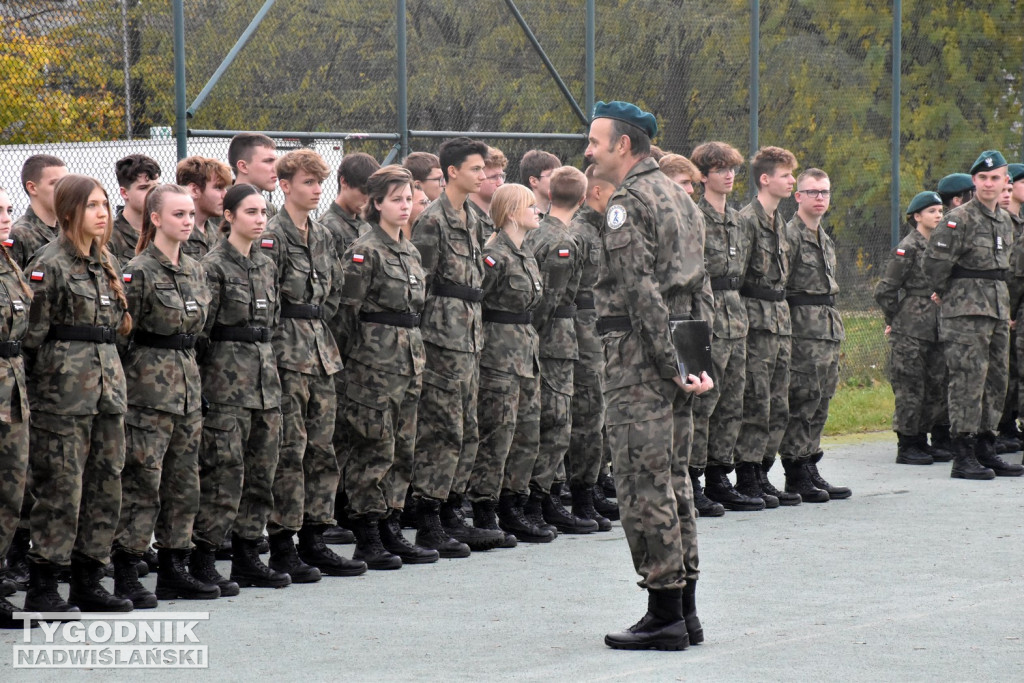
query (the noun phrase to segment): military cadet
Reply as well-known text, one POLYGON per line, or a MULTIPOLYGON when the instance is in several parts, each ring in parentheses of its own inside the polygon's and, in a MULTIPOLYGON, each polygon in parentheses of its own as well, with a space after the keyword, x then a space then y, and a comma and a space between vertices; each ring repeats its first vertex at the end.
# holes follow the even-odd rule
POLYGON ((380 164, 370 155, 363 153, 352 153, 344 157, 337 171, 338 192, 336 197, 325 212, 318 218, 318 222, 330 231, 334 239, 336 252, 339 256, 343 254, 355 239, 369 231, 371 226, 360 216, 368 202, 367 183, 370 176, 380 168, 380 164))
POLYGON ((705 392, 713 385, 708 375, 681 377, 669 330, 669 319, 692 317, 705 277, 703 262, 703 227, 695 205, 677 184, 672 183, 649 157, 650 138, 658 132, 655 117, 626 102, 597 103, 585 155, 595 166, 595 175, 619 187, 609 200, 603 237, 601 274, 595 293, 605 357, 606 430, 613 459, 622 523, 642 589, 648 590, 648 611, 641 620, 624 632, 606 635, 605 644, 616 649, 681 650, 704 639, 695 604, 698 556, 691 488, 684 468, 675 470, 677 443, 691 427, 688 417, 691 393, 705 392))
POLYGON ((969 201, 974 195, 974 180, 970 174, 964 173, 954 173, 941 178, 937 186, 937 191, 942 200, 944 208, 948 211, 969 201))
POLYGON ((115 214, 111 238, 108 244, 108 249, 122 267, 136 255, 136 246, 143 221, 146 197, 149 191, 157 186, 161 171, 157 162, 148 156, 140 154, 131 154, 117 161, 115 167, 120 196, 124 203, 115 214))
POLYGON ((1013 225, 1007 213, 998 208, 997 201, 1006 181, 1006 161, 998 150, 988 150, 981 154, 971 169, 975 190, 975 198, 949 212, 933 233, 926 251, 924 270, 931 286, 941 299, 939 337, 944 346, 949 376, 948 399, 954 454, 951 477, 970 479, 991 479, 997 476, 1019 476, 1024 473, 1024 466, 1006 463, 994 452, 995 435, 1007 387, 1010 305, 1006 279, 1013 239, 1013 225))
POLYGON ((561 165, 557 156, 542 150, 534 149, 526 152, 521 159, 519 167, 520 173, 520 182, 531 189, 535 195, 542 219, 549 211, 550 205, 549 179, 553 170, 561 165))
POLYGON ((126 456, 123 470, 121 512, 114 539, 115 595, 129 599, 136 609, 156 607, 158 599, 214 599, 222 595, 218 585, 201 583, 187 572, 194 521, 199 505, 198 455, 202 425, 200 377, 195 358, 195 343, 204 326, 209 297, 200 263, 180 252, 182 244, 189 239, 194 219, 194 205, 188 190, 175 185, 153 187, 145 199, 142 229, 137 246, 138 255, 126 264, 123 278, 133 326, 131 342, 122 358, 127 382, 126 456), (136 566, 155 535, 159 564, 155 596, 140 584, 136 566))
POLYGON ((477 407, 480 430, 480 445, 469 488, 476 527, 498 529, 495 511, 499 506, 500 527, 507 535, 503 547, 514 547, 517 541, 532 543, 551 542, 556 534, 526 519, 524 509, 529 493, 529 483, 536 457, 540 436, 541 369, 538 357, 538 334, 532 323, 532 311, 539 305, 542 295, 541 276, 532 253, 524 243, 527 234, 539 225, 534 194, 523 185, 509 184, 495 190, 490 206, 498 230, 484 246, 483 318, 485 340, 480 362, 480 390, 477 407))
MULTIPOLYGON (((28 475, 29 453, 29 408, 24 364, 21 352, 21 342, 27 332, 32 294, 21 270, 13 260, 7 246, 12 225, 11 202, 6 190, 0 188, 0 289, 0 363, 5 379, 0 385, 0 466, 5 474, 0 481, 0 557, 6 553, 18 527, 28 475)), ((14 593, 15 585, 4 581, 0 590, 0 628, 20 628, 24 622, 13 619, 13 614, 21 610, 4 597, 14 593)))
POLYGON ((217 225, 218 219, 222 216, 224 196, 232 183, 230 168, 218 160, 206 157, 192 156, 179 161, 176 170, 176 181, 178 185, 187 188, 194 201, 196 213, 196 223, 189 239, 182 247, 183 253, 197 260, 205 256, 222 237, 217 225))
POLYGON ((39 154, 28 157, 22 166, 21 175, 22 186, 30 201, 29 209, 15 221, 7 239, 12 243, 8 248, 16 263, 23 269, 37 250, 58 237, 57 217, 54 204, 54 189, 57 182, 68 173, 63 160, 51 155, 39 154))
POLYGON ((431 201, 423 190, 419 185, 414 184, 413 189, 413 204, 408 223, 401 228, 407 239, 411 239, 412 226, 418 218, 421 213, 430 205, 431 201))
MULTIPOLYGON (((925 191, 916 195, 909 204, 906 214, 913 227, 909 234, 895 247, 883 277, 876 286, 874 296, 884 314, 889 350, 888 374, 895 398, 893 427, 898 439, 896 463, 912 465, 925 465, 934 463, 937 453, 928 447, 927 434, 940 417, 935 409, 942 405, 932 398, 937 395, 946 396, 945 359, 938 338, 938 298, 930 286, 923 269, 924 257, 931 234, 942 219, 943 210, 941 197, 936 192, 925 191)), ((940 450, 938 456, 941 461, 949 461, 953 457, 940 450)))
POLYGON ((354 576, 366 572, 366 563, 342 558, 326 546, 321 536, 333 522, 339 471, 333 445, 337 405, 334 376, 343 366, 335 338, 325 323, 335 314, 340 295, 342 274, 331 233, 309 215, 319 204, 322 183, 330 171, 319 154, 306 148, 286 153, 276 162, 276 172, 285 200, 284 208, 268 223, 266 234, 260 240, 261 251, 276 264, 281 322, 274 332, 273 343, 282 390, 282 429, 280 454, 273 484, 274 507, 268 523, 272 569, 288 573, 294 583, 318 582, 322 573, 332 576, 354 576), (298 551, 292 538, 298 532, 298 551))
MULTIPOLYGON (((1008 165, 1008 173, 1013 184, 1009 212, 1014 230, 1014 243, 1011 259, 1012 276, 1009 281, 1012 317, 1016 322, 1012 327, 1013 331, 1024 330, 1024 307, 1020 306, 1024 298, 1024 164, 1014 163, 1008 165)), ((1020 391, 1020 374, 1024 364, 1024 343, 1020 334, 1015 334, 1016 344, 1010 350, 1011 358, 1016 360, 1018 387, 1017 403, 1014 407, 1018 416, 1024 413, 1024 392, 1020 391)), ((1018 430, 1016 434, 1010 434, 1018 438, 1022 438, 1018 430)), ((1016 420, 1011 428, 1017 430, 1016 420)))
POLYGON ((419 410, 412 486, 419 514, 416 544, 438 550, 441 557, 467 557, 471 550, 488 550, 504 542, 504 533, 467 526, 460 515, 463 497, 478 449, 477 396, 479 377, 479 357, 483 344, 481 309, 483 273, 482 244, 478 222, 469 205, 468 194, 478 191, 485 175, 484 160, 488 149, 484 143, 457 137, 442 144, 438 153, 446 184, 443 194, 422 213, 413 228, 412 241, 419 251, 429 284, 421 324, 426 356, 419 410))
MULTIPOLYGON (((1017 341, 1016 324, 1011 322, 1010 331, 1010 347, 1008 373, 1008 387, 998 428, 995 446, 997 453, 1013 453, 1021 450, 1022 445, 1020 432, 1017 425, 1019 390, 1018 376, 1019 372, 1016 354, 1017 341)), ((1016 245, 1020 231, 1019 202, 1014 206, 1014 186, 1013 171, 1008 164, 1007 171, 1007 184, 1000 195, 999 206, 1010 215, 1014 230, 1014 244, 1016 245)), ((1011 308, 1011 320, 1016 320, 1013 293, 1012 272, 1010 282, 1011 308)), ((1014 268, 1012 251, 1011 253, 1011 269, 1014 268)))
POLYGON ((505 170, 509 161, 500 149, 489 146, 487 155, 485 159, 485 178, 478 191, 469 195, 470 208, 475 212, 481 227, 481 239, 485 241, 494 233, 496 228, 489 214, 491 202, 494 192, 504 184, 506 177, 505 170))
POLYGON ((742 421, 742 410, 745 381, 747 314, 739 290, 751 254, 752 240, 747 224, 740 223, 737 211, 727 204, 728 194, 732 191, 737 172, 744 159, 735 148, 723 142, 708 142, 698 146, 690 156, 704 192, 697 204, 703 215, 705 227, 704 259, 714 296, 715 314, 711 347, 715 387, 694 401, 694 436, 688 467, 694 493, 695 506, 700 516, 718 516, 729 510, 753 511, 765 509, 766 501, 758 496, 757 471, 760 466, 760 457, 749 457, 744 461, 733 463, 733 454, 742 421), (727 476, 735 464, 738 485, 734 488, 727 476), (702 495, 699 480, 707 467, 706 486, 702 495))
POLYGON ((792 153, 779 147, 763 147, 755 155, 750 164, 758 195, 739 213, 742 228, 752 234, 753 242, 750 260, 740 291, 747 309, 748 322, 746 374, 743 402, 743 425, 736 443, 735 462, 755 462, 760 458, 762 465, 758 473, 760 493, 751 485, 745 483, 745 493, 765 500, 767 507, 775 507, 772 496, 782 505, 798 505, 801 501, 798 494, 778 490, 767 478, 788 422, 788 393, 791 346, 790 308, 785 300, 785 287, 791 266, 789 245, 784 235, 785 222, 778 208, 779 203, 791 195, 795 182, 793 173, 798 164, 792 153))
POLYGON ((229 582, 215 570, 215 553, 228 535, 232 533, 231 581, 242 587, 285 587, 291 583, 290 575, 272 570, 260 560, 257 546, 273 505, 272 484, 277 465, 281 430, 281 389, 271 337, 280 317, 276 266, 254 243, 262 237, 266 223, 266 202, 257 187, 243 183, 232 187, 224 197, 224 219, 220 229, 225 235, 202 260, 210 299, 199 357, 203 397, 210 403, 204 419, 199 461, 200 505, 193 526, 194 549, 190 559, 190 573, 203 583, 220 585, 222 594, 232 590, 229 582))
MULTIPOLYGON (((252 185, 268 195, 272 195, 277 186, 277 176, 275 168, 276 158, 276 143, 266 135, 255 133, 239 133, 230 140, 228 151, 228 163, 235 176, 235 183, 252 185)), ((267 215, 272 218, 277 212, 277 208, 267 199, 267 215)))
POLYGON ((355 240, 342 257, 344 285, 335 331, 345 358, 344 395, 339 396, 337 434, 341 434, 350 451, 342 473, 346 481, 348 524, 357 532, 354 559, 363 560, 369 569, 399 569, 404 563, 417 564, 437 562, 438 551, 410 544, 402 533, 399 521, 411 479, 418 404, 425 358, 419 322, 426 290, 425 275, 416 249, 400 230, 408 220, 412 202, 412 175, 399 165, 390 165, 372 174, 367 183, 368 201, 365 215, 371 229, 355 240))
POLYGON ((818 465, 823 456, 820 441, 828 414, 829 403, 837 388, 840 346, 845 334, 841 316, 835 305, 835 298, 839 291, 836 279, 836 258, 834 242, 821 226, 821 221, 830 206, 831 189, 830 180, 823 170, 812 168, 801 173, 797 179, 796 200, 799 208, 784 230, 789 243, 791 269, 786 288, 787 302, 790 308, 792 340, 788 397, 789 419, 779 450, 786 473, 786 491, 799 494, 805 502, 823 502, 851 497, 851 489, 832 485, 820 476, 818 465))
POLYGON ((446 179, 441 167, 438 156, 428 152, 413 152, 406 157, 403 166, 412 174, 414 181, 414 188, 420 188, 429 200, 433 201, 439 198, 446 186, 446 179))
POLYGON ((115 341, 132 330, 119 268, 104 247, 113 227, 108 197, 98 181, 83 175, 66 175, 54 188, 54 212, 62 234, 35 254, 27 268, 34 295, 30 315, 30 326, 24 344, 29 360, 30 446, 31 476, 36 497, 31 514, 30 584, 25 606, 28 611, 54 612, 83 611, 132 611, 132 601, 112 596, 100 583, 107 564, 121 502, 121 473, 125 457, 124 414, 127 408, 125 378, 115 341), (68 603, 58 594, 56 570, 71 563, 71 586, 68 603))
POLYGON ((696 165, 689 159, 682 155, 669 153, 664 155, 659 161, 660 169, 674 182, 682 187, 691 198, 695 192, 695 186, 699 182, 701 174, 696 165))

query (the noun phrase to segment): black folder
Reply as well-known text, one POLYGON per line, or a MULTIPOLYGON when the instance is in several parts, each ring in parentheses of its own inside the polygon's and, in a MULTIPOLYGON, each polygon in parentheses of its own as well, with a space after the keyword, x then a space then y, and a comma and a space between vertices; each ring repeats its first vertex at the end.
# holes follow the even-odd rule
POLYGON ((709 377, 713 377, 711 350, 711 332, 706 320, 680 320, 670 321, 669 325, 680 373, 685 382, 688 375, 700 376, 702 372, 707 372, 709 377))

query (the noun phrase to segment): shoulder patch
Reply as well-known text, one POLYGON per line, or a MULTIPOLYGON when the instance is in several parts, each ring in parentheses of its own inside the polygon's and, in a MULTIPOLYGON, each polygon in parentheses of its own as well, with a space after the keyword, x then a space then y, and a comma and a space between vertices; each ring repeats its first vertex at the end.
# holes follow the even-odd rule
POLYGON ((618 229, 625 223, 626 215, 626 209, 621 205, 617 204, 610 207, 607 212, 607 222, 610 229, 618 229))
POLYGON ((948 221, 947 223, 947 227, 951 229, 956 229, 957 225, 958 224, 954 221, 948 221))
POLYGON ((42 281, 44 278, 44 271, 33 270, 30 275, 30 281, 42 281))
POLYGON ((558 257, 561 258, 569 258, 570 256, 570 250, 566 248, 567 249, 559 249, 558 252, 558 257))
POLYGON ((484 260, 485 264, 489 266, 489 267, 493 267, 496 265, 496 261, 489 255, 487 256, 486 256, 484 260))
POLYGON ((133 275, 132 273, 124 273, 123 276, 123 280, 125 283, 129 283, 132 281, 133 275))
POLYGON ((6 239, 4 239, 2 243, 4 247, 9 248, 13 247, 14 245, 14 239, 9 237, 6 239))
POLYGON ((897 256, 905 256, 906 254, 906 250, 902 248, 897 248, 895 252, 897 256))
POLYGON ((356 253, 357 254, 353 254, 352 258, 352 262, 357 263, 363 263, 365 259, 364 255, 356 253))
POLYGON ((261 248, 269 249, 274 247, 275 242, 273 238, 263 238, 260 243, 261 248))

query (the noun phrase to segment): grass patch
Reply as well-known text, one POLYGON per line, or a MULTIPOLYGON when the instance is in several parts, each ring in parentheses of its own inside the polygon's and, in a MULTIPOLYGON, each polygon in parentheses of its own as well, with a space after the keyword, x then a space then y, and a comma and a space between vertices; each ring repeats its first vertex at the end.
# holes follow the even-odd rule
POLYGON ((869 383, 851 381, 840 384, 835 395, 830 402, 829 415, 824 431, 825 436, 831 436, 855 433, 890 430, 892 426, 892 418, 894 410, 894 396, 888 383, 883 381, 873 381, 869 383))
POLYGON ((885 365, 888 352, 888 345, 883 333, 884 329, 884 319, 880 312, 842 312, 846 338, 841 346, 840 365, 840 383, 844 385, 850 383, 866 387, 878 382, 886 382, 885 365))

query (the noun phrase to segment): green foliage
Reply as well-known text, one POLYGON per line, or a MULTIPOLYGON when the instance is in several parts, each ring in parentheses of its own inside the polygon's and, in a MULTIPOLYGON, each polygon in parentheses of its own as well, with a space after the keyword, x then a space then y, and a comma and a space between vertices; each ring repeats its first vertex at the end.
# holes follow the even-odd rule
POLYGON ((857 386, 841 385, 831 401, 829 413, 824 432, 826 436, 890 430, 895 406, 893 394, 889 385, 884 382, 876 382, 866 386, 857 386))

